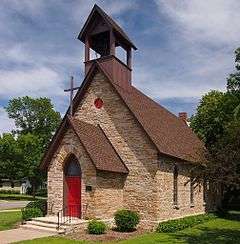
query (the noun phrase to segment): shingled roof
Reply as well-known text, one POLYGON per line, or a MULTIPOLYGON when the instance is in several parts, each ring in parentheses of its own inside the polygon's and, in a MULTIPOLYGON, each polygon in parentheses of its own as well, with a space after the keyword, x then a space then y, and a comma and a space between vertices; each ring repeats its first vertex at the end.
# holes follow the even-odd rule
POLYGON ((178 158, 184 160, 192 162, 199 162, 201 159, 200 154, 204 147, 203 143, 200 140, 186 124, 180 119, 160 105, 155 102, 151 99, 142 93, 134 87, 132 87, 127 91, 120 87, 116 87, 121 96, 134 114, 139 122, 142 126, 153 142, 161 153, 178 158))
MULTIPOLYGON (((206 150, 203 143, 189 127, 179 118, 132 86, 124 88, 114 82, 104 68, 102 64, 95 60, 86 76, 73 101, 73 109, 75 112, 95 73, 97 72, 102 72, 116 90, 119 95, 123 100, 141 126, 160 153, 165 155, 185 161, 195 163, 203 162, 202 152, 206 150)), ((126 173, 128 170, 107 138, 101 128, 90 125, 81 121, 72 119, 70 120, 67 115, 69 111, 68 110, 61 124, 48 147, 41 163, 41 168, 46 168, 50 161, 50 159, 53 154, 67 127, 67 121, 69 121, 92 159, 95 163, 97 169, 126 173)))
POLYGON ((58 146, 61 139, 63 138, 64 132, 66 132, 67 128, 72 128, 78 137, 93 163, 97 170, 114 172, 121 173, 128 173, 128 169, 123 162, 111 143, 108 139, 103 131, 100 126, 96 126, 77 119, 72 118, 66 115, 48 147, 42 160, 40 167, 43 169, 47 168, 51 158, 58 146))
POLYGON ((203 159, 202 152, 206 150, 203 143, 192 130, 192 129, 185 124, 182 120, 154 101, 150 98, 145 95, 133 86, 129 86, 128 88, 124 88, 117 84, 112 81, 111 78, 104 69, 103 65, 100 63, 98 63, 102 72, 106 75, 108 79, 112 84, 136 118, 150 138, 157 148, 160 153, 191 162, 201 162, 203 159))
POLYGON ((86 122, 72 118, 69 118, 71 124, 74 130, 78 136, 84 147, 89 155, 95 166, 98 170, 115 172, 120 173, 128 173, 128 169, 122 161, 103 131, 100 126, 95 126, 86 122))
POLYGON ((84 25, 81 31, 78 36, 78 39, 82 41, 83 43, 85 40, 85 38, 88 26, 92 23, 90 22, 95 18, 93 17, 95 13, 98 13, 113 30, 125 40, 133 49, 137 50, 136 46, 133 43, 127 35, 117 23, 109 16, 97 5, 95 4, 84 25))

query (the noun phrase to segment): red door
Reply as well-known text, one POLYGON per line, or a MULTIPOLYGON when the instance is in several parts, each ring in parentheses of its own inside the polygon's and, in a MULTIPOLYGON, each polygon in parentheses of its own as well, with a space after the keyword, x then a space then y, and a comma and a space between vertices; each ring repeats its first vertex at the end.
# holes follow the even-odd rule
POLYGON ((81 178, 78 176, 68 176, 66 177, 67 191, 67 208, 66 215, 69 216, 77 217, 81 217, 81 178))

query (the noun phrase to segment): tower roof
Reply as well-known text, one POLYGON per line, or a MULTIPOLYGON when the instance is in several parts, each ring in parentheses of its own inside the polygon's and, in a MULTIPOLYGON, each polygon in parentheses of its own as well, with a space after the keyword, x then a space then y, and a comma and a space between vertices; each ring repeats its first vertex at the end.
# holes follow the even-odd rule
POLYGON ((109 28, 113 29, 114 33, 126 44, 131 47, 135 50, 137 50, 136 46, 133 43, 127 35, 117 23, 108 15, 97 5, 95 4, 82 29, 78 36, 78 39, 85 43, 85 38, 91 26, 94 21, 96 14, 100 15, 106 23, 107 24, 109 28))

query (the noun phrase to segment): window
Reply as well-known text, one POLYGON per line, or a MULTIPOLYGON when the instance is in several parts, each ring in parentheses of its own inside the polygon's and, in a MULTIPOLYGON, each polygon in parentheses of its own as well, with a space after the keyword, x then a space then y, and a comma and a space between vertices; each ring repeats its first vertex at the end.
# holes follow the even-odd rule
POLYGON ((190 180, 190 206, 193 207, 194 205, 194 179, 191 175, 190 180))
POLYGON ((76 160, 75 156, 71 155, 68 159, 68 161, 65 166, 65 176, 81 176, 81 171, 80 166, 77 159, 76 160))
POLYGON ((178 205, 178 169, 176 165, 174 165, 173 174, 173 199, 174 207, 177 207, 178 205))

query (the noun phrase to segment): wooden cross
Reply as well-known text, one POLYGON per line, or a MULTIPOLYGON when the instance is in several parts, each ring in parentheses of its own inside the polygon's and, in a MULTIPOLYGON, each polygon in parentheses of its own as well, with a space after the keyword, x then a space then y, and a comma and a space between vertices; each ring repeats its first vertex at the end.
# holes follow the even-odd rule
POLYGON ((73 102, 72 104, 73 100, 73 92, 74 90, 78 90, 80 88, 78 87, 73 87, 74 85, 74 78, 75 77, 71 76, 70 83, 70 87, 69 89, 65 89, 64 92, 70 92, 70 110, 69 112, 71 117, 73 114, 73 102))

